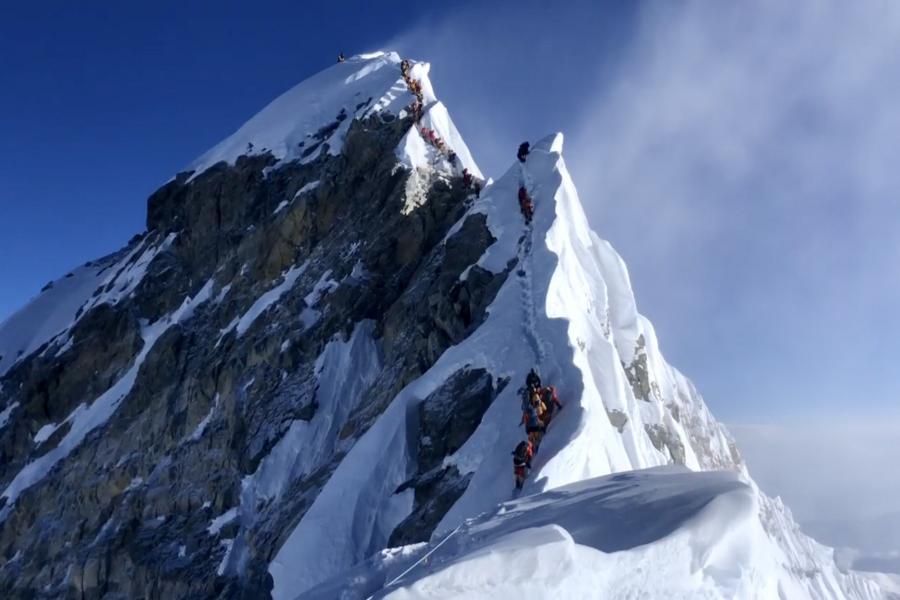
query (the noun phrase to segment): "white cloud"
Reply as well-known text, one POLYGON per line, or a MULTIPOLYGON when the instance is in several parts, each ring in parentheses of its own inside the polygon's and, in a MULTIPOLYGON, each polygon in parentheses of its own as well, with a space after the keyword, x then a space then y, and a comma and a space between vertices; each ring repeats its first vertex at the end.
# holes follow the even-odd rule
POLYGON ((814 406, 836 410, 854 401, 875 406, 900 393, 890 356, 900 354, 900 277, 896 276, 900 253, 900 126, 900 43, 900 3, 766 2, 650 4, 613 75, 599 83, 569 146, 568 159, 594 227, 616 245, 629 264, 641 304, 660 329, 662 343, 677 364, 696 379, 717 412, 745 418, 754 412, 803 411, 814 406))
POLYGON ((805 523, 812 534, 828 544, 858 548, 871 554, 900 552, 900 479, 897 475, 897 466, 900 462, 900 422, 886 414, 884 420, 841 422, 835 420, 777 425, 729 425, 754 478, 765 492, 774 496, 781 496, 799 522, 805 523))

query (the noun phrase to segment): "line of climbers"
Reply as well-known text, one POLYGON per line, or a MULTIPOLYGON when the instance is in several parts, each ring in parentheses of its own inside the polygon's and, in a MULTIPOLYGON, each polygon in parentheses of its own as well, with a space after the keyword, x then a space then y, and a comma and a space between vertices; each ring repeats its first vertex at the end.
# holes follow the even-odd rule
POLYGON ((513 452, 513 460, 515 483, 516 489, 522 489, 526 477, 532 466, 531 461, 534 455, 538 452, 543 436, 556 413, 563 408, 558 398, 555 386, 549 385, 543 388, 539 374, 532 368, 526 377, 526 385, 519 390, 522 400, 522 417, 520 424, 526 427, 527 439, 519 443, 513 452))
POLYGON ((413 117, 415 122, 419 125, 419 131, 423 139, 429 143, 448 159, 451 165, 456 165, 457 156, 455 152, 440 138, 435 130, 420 124, 420 121, 423 115, 424 103, 424 97, 421 82, 412 76, 412 63, 407 59, 403 59, 400 65, 401 73, 409 91, 416 97, 409 107, 409 110, 413 117))
MULTIPOLYGON (((424 140, 430 144, 446 157, 452 166, 456 166, 457 158, 455 151, 446 144, 437 134, 436 130, 423 126, 420 122, 423 115, 424 99, 421 82, 412 76, 412 63, 407 59, 402 59, 400 65, 401 73, 409 91, 413 94, 415 98, 408 109, 418 127, 419 132, 424 140)), ((478 180, 469 172, 467 168, 463 168, 462 175, 464 187, 473 192, 476 198, 480 196, 482 182, 478 180)))
MULTIPOLYGON (((439 151, 449 161, 451 165, 456 166, 457 158, 455 151, 446 144, 437 134, 436 130, 423 126, 420 122, 423 115, 424 99, 421 82, 412 76, 412 63, 407 59, 402 59, 400 65, 402 77, 408 89, 415 97, 408 109, 414 120, 423 139, 439 151)), ((480 197, 482 182, 474 177, 466 168, 462 169, 462 178, 464 187, 473 192, 476 198, 480 197)), ((346 59, 342 51, 338 56, 338 63, 344 63, 346 59)))
MULTIPOLYGON (((526 225, 530 224, 532 220, 534 212, 534 205, 533 200, 529 194, 525 185, 521 184, 518 191, 518 199, 520 211, 524 217, 526 225)), ((530 151, 530 145, 527 141, 520 144, 517 153, 517 159, 524 164, 530 151)))

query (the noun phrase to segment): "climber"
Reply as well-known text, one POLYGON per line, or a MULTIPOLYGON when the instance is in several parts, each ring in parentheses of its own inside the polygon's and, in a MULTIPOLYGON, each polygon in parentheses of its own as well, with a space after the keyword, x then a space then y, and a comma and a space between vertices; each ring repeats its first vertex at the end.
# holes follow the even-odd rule
POLYGON ((533 392, 531 396, 530 402, 523 413, 521 424, 525 424, 526 430, 528 437, 534 448, 535 453, 538 451, 545 428, 543 422, 543 417, 546 411, 542 401, 538 392, 533 392))
POLYGON ((419 122, 421 118, 422 112, 422 103, 417 99, 411 103, 409 110, 415 122, 419 122))
POLYGON ((455 164, 457 160, 457 156, 455 152, 453 150, 449 150, 448 153, 447 158, 451 165, 455 164))
POLYGON ((534 209, 532 200, 524 186, 520 186, 518 195, 520 210, 525 219, 526 224, 530 224, 532 219, 534 209))
POLYGON ((521 399, 521 409, 524 413, 528 408, 530 404, 531 400, 531 395, 532 387, 527 385, 518 389, 518 393, 521 399))
POLYGON ((338 63, 343 63, 347 60, 346 59, 344 55, 343 52, 340 52, 337 61, 338 59, 338 63))
POLYGON ((563 407, 558 398, 555 386, 551 385, 542 389, 542 401, 546 408, 543 420, 544 426, 548 426, 555 413, 562 409, 563 407))
POLYGON ((410 69, 410 61, 407 59, 403 59, 401 62, 400 66, 402 74, 403 74, 404 78, 406 77, 410 69))
POLYGON ((462 172, 462 178, 463 184, 466 189, 470 188, 473 182, 472 174, 465 167, 462 172))
POLYGON ((514 472, 516 489, 522 489, 525 478, 528 470, 532 469, 531 460, 534 454, 533 447, 530 441, 522 441, 517 445, 516 449, 512 452, 513 456, 514 472))
POLYGON ((526 377, 526 386, 530 388, 535 388, 533 387, 541 388, 541 379, 534 367, 532 367, 526 377))
POLYGON ((517 157, 520 162, 524 163, 529 152, 530 146, 529 142, 524 142, 518 147, 517 157))

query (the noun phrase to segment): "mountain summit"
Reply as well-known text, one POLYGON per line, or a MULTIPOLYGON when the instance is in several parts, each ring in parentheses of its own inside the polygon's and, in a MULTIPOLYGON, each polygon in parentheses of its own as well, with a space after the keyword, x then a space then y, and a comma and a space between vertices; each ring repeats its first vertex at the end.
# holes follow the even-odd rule
POLYGON ((159 598, 367 598, 503 597, 529 589, 528 596, 616 597, 877 598, 876 585, 836 569, 830 550, 803 536, 782 504, 758 491, 726 430, 714 420, 693 385, 664 360, 651 324, 639 314, 624 263, 610 245, 591 231, 563 158, 563 135, 545 137, 495 182, 486 182, 428 79, 429 65, 378 52, 342 61, 288 91, 148 198, 147 230, 118 252, 75 269, 0 326, 0 587, 8 597, 159 598), (550 423, 521 493, 513 488, 511 452, 522 439, 520 388, 532 366, 555 388, 564 407, 550 423), (526 225, 517 202, 522 193, 533 203, 534 215, 526 225))

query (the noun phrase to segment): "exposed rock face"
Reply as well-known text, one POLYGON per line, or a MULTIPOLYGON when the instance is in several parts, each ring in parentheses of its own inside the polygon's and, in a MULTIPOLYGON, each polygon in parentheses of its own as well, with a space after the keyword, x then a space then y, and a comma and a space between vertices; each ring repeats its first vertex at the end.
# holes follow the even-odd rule
POLYGON ((417 419, 419 432, 417 454, 418 474, 397 491, 411 488, 415 489, 415 506, 413 511, 394 531, 389 540, 389 546, 398 546, 418 542, 427 541, 440 520, 465 490, 471 474, 462 475, 454 465, 443 466, 443 460, 458 450, 475 430, 491 403, 507 384, 508 380, 496 381, 484 368, 458 371, 420 404, 417 419))
MULTIPOLYGON (((439 168, 413 172, 399 166, 393 150, 413 122, 386 114, 352 123, 340 154, 278 165, 268 153, 241 157, 232 165, 220 164, 195 177, 183 172, 148 199, 147 232, 110 260, 121 273, 89 301, 67 339, 57 339, 18 364, 1 379, 0 408, 16 405, 10 425, 0 430, 0 485, 8 487, 23 467, 68 441, 79 405, 89 406, 138 363, 133 383, 108 416, 14 498, 6 499, 0 526, 0 587, 7 597, 259 597, 272 586, 265 568, 292 525, 297 523, 352 442, 365 432, 400 388, 429 368, 446 348, 467 336, 480 321, 504 278, 472 266, 493 241, 482 216, 468 216, 456 233, 443 240, 466 208, 467 194, 459 177, 439 168), (317 389, 324 384, 317 359, 329 343, 346 343, 363 322, 372 322, 369 344, 378 349, 380 366, 358 404, 335 427, 337 439, 310 449, 309 465, 270 495, 259 497, 250 517, 229 519, 242 500, 242 481, 254 474, 290 428, 334 415, 320 415, 317 389), (143 270, 136 285, 130 279, 138 267, 143 270)), ((433 427, 448 427, 453 435, 420 449, 422 475, 414 483, 421 524, 395 536, 421 539, 465 488, 467 477, 438 465, 467 438, 502 384, 486 372, 463 372, 449 389, 422 405, 422 440, 433 427)))

